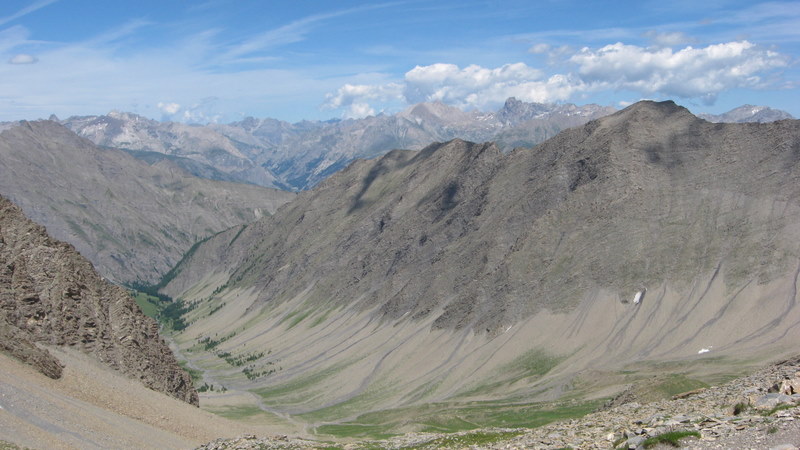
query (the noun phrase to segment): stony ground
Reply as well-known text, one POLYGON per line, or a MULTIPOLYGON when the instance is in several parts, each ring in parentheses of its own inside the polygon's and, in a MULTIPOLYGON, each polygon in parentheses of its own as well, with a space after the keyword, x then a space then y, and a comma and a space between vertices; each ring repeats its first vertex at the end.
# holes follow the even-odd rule
MULTIPOLYGON (((593 413, 582 418, 548 425, 535 429, 487 429, 454 434, 412 433, 386 440, 336 444, 318 442, 284 436, 258 437, 251 435, 229 440, 220 439, 199 448, 206 450, 286 448, 387 448, 392 449, 415 448, 535 448, 550 449, 567 448, 594 449, 625 448, 629 449, 650 448, 648 439, 671 432, 689 432, 695 435, 680 439, 680 445, 685 448, 702 449, 731 449, 735 448, 772 449, 797 449, 800 442, 800 357, 773 365, 752 375, 738 379, 723 385, 681 394, 672 399, 643 404, 631 402, 593 413)), ((665 443, 652 448, 669 448, 665 443)))

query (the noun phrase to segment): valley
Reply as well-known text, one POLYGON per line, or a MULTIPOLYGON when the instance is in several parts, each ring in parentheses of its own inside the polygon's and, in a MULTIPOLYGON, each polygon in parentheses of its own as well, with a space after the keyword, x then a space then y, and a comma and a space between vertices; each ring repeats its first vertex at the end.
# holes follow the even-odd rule
POLYGON ((0 2, 0 450, 531 449, 555 450, 800 449, 800 2, 777 0, 690 2, 472 1, 267 1, 98 2, 87 0, 13 0, 0 2))
MULTIPOLYGON (((728 381, 795 354, 800 332, 797 286, 800 268, 799 122, 715 123, 702 120, 674 102, 643 102, 562 132, 534 147, 513 149, 456 139, 353 161, 309 190, 294 194, 246 184, 207 180, 171 159, 140 160, 123 151, 99 147, 52 121, 23 122, 2 132, 5 189, 53 231, 86 253, 106 278, 142 289, 131 291, 144 314, 161 321, 160 331, 177 357, 175 373, 197 391, 200 409, 191 410, 136 383, 137 374, 113 362, 84 332, 64 341, 39 341, 30 363, 46 374, 55 364, 63 379, 54 381, 9 358, 2 374, 8 402, 0 416, 1 440, 32 446, 139 447, 144 433, 156 447, 183 448, 237 435, 258 434, 237 444, 299 448, 345 445, 394 447, 456 445, 461 436, 487 446, 525 437, 551 422, 565 423, 630 404, 649 404, 728 381), (66 158, 83 163, 33 187, 22 182, 20 174, 71 167, 66 158), (130 244, 173 227, 186 239, 130 244), (75 189, 71 180, 93 180, 92 189, 75 189), (115 250, 89 230, 123 246, 115 250), (118 392, 137 391, 134 404, 118 392)), ((23 290, 32 288, 17 262, 9 265, 8 305, 26 305, 23 290)), ((52 312, 33 312, 15 325, 23 336, 52 312)), ((49 287, 35 298, 60 299, 61 288, 49 287)), ((508 100, 506 107, 530 108, 508 100)))
POLYGON ((181 353, 225 392, 202 393, 211 410, 230 417, 267 417, 277 413, 303 424, 307 433, 335 438, 373 438, 419 431, 453 431, 494 426, 531 426, 592 411, 627 385, 643 384, 642 392, 655 398, 714 384, 795 352, 800 322, 797 307, 797 169, 794 152, 799 140, 797 121, 734 125, 705 123, 674 103, 641 102, 620 112, 567 131, 537 147, 504 154, 494 146, 456 140, 414 152, 396 151, 374 160, 356 162, 293 201, 274 216, 215 235, 177 265, 163 291, 193 308, 185 316, 189 327, 173 336, 181 353))

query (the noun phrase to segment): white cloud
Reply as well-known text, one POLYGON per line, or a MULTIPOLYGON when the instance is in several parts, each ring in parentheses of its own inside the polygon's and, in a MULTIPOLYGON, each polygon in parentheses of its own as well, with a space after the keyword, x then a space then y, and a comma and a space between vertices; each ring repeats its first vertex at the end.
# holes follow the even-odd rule
POLYGON ((498 68, 486 68, 476 65, 471 65, 462 69, 452 64, 435 64, 427 66, 418 66, 406 73, 402 83, 389 83, 381 85, 356 85, 346 84, 333 93, 327 95, 323 107, 331 109, 344 108, 344 117, 361 117, 375 113, 369 102, 386 102, 400 100, 408 104, 437 101, 467 109, 474 108, 480 109, 493 108, 501 104, 509 97, 514 96, 521 100, 542 102, 567 99, 582 83, 568 75, 554 75, 547 79, 542 79, 542 72, 523 63, 503 65, 498 68))
POLYGON ((542 54, 546 53, 550 51, 551 47, 549 44, 543 43, 539 43, 529 48, 529 53, 536 54, 542 54))
POLYGON ((476 65, 472 65, 462 68, 452 64, 435 64, 427 66, 418 66, 406 73, 402 83, 389 83, 382 85, 345 85, 335 92, 326 96, 324 107, 333 109, 345 108, 345 117, 362 117, 368 114, 374 114, 374 110, 370 107, 370 102, 386 102, 392 100, 400 100, 408 104, 437 101, 467 109, 477 108, 483 110, 499 106, 508 98, 512 96, 524 101, 541 102, 548 102, 567 99, 574 93, 582 88, 583 83, 571 75, 557 74, 545 79, 542 78, 542 72, 523 63, 514 63, 495 68, 486 68, 476 65))
POLYGON ((523 63, 514 63, 491 69, 472 64, 462 69, 452 64, 435 64, 427 66, 418 66, 405 74, 403 95, 406 102, 415 103, 426 101, 439 101, 464 108, 475 108, 482 109, 503 101, 510 96, 517 96, 528 99, 539 98, 544 95, 543 86, 548 84, 561 85, 563 80, 557 79, 541 81, 542 72, 523 63))
POLYGON ((35 56, 28 54, 17 54, 10 58, 8 62, 11 64, 15 64, 19 65, 26 64, 33 64, 39 61, 35 56))
POLYGON ((335 109, 344 108, 343 118, 357 118, 364 117, 375 114, 375 110, 370 106, 369 101, 384 103, 402 99, 402 93, 403 85, 395 83, 388 83, 383 85, 358 85, 346 84, 338 89, 335 93, 330 93, 326 95, 326 99, 322 106, 326 109, 335 109))
MULTIPOLYGON (((346 109, 345 115, 352 117, 374 113, 371 104, 398 98, 408 104, 437 101, 465 109, 494 110, 511 96, 527 102, 551 102, 568 100, 576 95, 602 91, 629 90, 645 96, 660 94, 671 97, 698 98, 711 104, 722 91, 739 88, 767 88, 767 80, 774 70, 788 66, 788 58, 774 51, 762 48, 747 41, 738 41, 697 48, 689 46, 676 51, 670 48, 643 47, 618 43, 596 49, 584 48, 576 52, 568 47, 552 48, 544 44, 532 46, 531 52, 548 52, 552 58, 570 52, 564 63, 574 70, 545 77, 542 71, 523 63, 507 64, 493 69, 472 65, 462 68, 456 65, 441 63, 416 67, 405 74, 402 82, 379 85, 346 85, 326 97, 325 107, 346 109)), ((689 39, 681 33, 654 33, 651 38, 665 44, 689 39)))
POLYGON ((362 102, 359 102, 350 104, 344 115, 345 118, 360 118, 375 115, 375 111, 368 103, 362 102))
POLYGON ((178 113, 181 109, 181 105, 177 103, 168 103, 158 102, 157 107, 164 113, 170 115, 174 115, 178 113))
POLYGON ((652 49, 618 43, 606 46, 596 50, 585 48, 571 57, 570 61, 578 66, 578 74, 593 90, 610 89, 627 89, 646 94, 658 93, 685 98, 696 97, 711 99, 724 90, 745 87, 757 88, 763 86, 763 74, 788 65, 787 58, 774 51, 763 49, 747 41, 742 41, 712 45, 702 48, 687 47, 678 51, 667 48, 652 49))

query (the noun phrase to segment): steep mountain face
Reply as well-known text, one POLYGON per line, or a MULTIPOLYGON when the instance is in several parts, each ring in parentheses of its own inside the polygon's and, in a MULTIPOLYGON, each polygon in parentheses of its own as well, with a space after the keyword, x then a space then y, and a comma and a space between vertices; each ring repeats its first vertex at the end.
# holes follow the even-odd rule
POLYGON ((71 243, 94 264, 104 276, 121 283, 136 282, 151 283, 160 279, 196 241, 234 225, 248 222, 273 212, 277 207, 294 197, 291 193, 244 184, 216 182, 191 176, 168 160, 150 165, 119 150, 100 148, 55 122, 41 121, 20 123, 0 133, 0 193, 12 199, 34 220, 45 225, 53 236, 71 243))
POLYGON ((671 103, 640 102, 622 111, 563 132, 535 148, 503 153, 497 146, 457 140, 416 151, 394 151, 372 161, 358 160, 270 216, 250 225, 219 234, 198 247, 177 267, 166 292, 193 304, 192 324, 179 339, 198 364, 229 381, 228 388, 250 390, 275 410, 296 414, 314 424, 357 421, 361 412, 456 400, 551 399, 590 382, 580 374, 587 370, 613 372, 632 366, 716 356, 717 365, 745 355, 757 358, 786 352, 800 336, 800 308, 796 308, 800 247, 800 121, 784 121, 765 124, 712 124, 671 103), (234 367, 220 370, 217 355, 196 353, 201 341, 225 335, 216 349, 253 360, 247 379, 234 367))
POLYGON ((753 122, 764 123, 788 119, 795 119, 792 115, 785 111, 774 109, 764 106, 754 106, 749 104, 740 106, 720 115, 704 114, 700 114, 699 117, 711 122, 724 123, 744 123, 753 122))
POLYGON ((155 321, 143 315, 127 291, 103 280, 93 269, 90 263, 70 245, 50 238, 42 227, 28 220, 19 208, 0 196, 0 328, 4 338, 13 338, 16 342, 5 341, 2 347, 13 356, 31 363, 47 375, 56 378, 61 375, 61 368, 49 353, 34 346, 34 342, 78 349, 105 364, 141 381, 144 385, 192 404, 198 405, 198 397, 188 374, 178 366, 176 359, 158 333, 158 326, 155 321))

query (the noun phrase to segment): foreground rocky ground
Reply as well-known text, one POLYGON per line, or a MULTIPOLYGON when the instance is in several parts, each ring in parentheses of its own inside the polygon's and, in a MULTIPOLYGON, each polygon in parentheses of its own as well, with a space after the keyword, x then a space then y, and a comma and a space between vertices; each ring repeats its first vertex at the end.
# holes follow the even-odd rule
POLYGON ((564 448, 597 449, 620 448, 632 449, 645 448, 668 448, 666 443, 656 444, 652 438, 668 436, 667 433, 682 432, 688 436, 680 439, 679 445, 685 448, 702 449, 731 448, 797 449, 800 443, 800 357, 778 363, 749 376, 737 379, 724 385, 688 392, 667 400, 643 404, 632 401, 573 420, 555 423, 535 429, 486 429, 452 434, 412 433, 381 441, 366 441, 343 444, 332 444, 282 436, 257 437, 250 435, 228 440, 220 439, 199 448, 207 450, 291 448, 384 448, 393 449, 416 448, 532 448, 553 449, 564 448))

